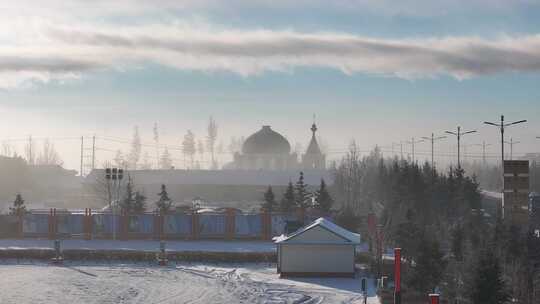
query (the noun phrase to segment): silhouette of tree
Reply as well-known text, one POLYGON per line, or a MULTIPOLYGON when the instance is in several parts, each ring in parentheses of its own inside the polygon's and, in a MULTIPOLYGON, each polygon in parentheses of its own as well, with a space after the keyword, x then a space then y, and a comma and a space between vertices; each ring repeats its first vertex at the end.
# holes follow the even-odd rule
POLYGON ((17 194, 15 199, 13 203, 13 207, 10 207, 10 214, 12 215, 16 215, 18 216, 23 215, 27 212, 25 204, 25 202, 22 197, 21 194, 17 194))
POLYGON ((264 200, 265 202, 262 207, 266 210, 270 212, 274 211, 276 207, 275 195, 274 194, 271 186, 270 185, 264 195, 264 200))
POLYGON ((157 207, 157 209, 160 213, 164 214, 170 211, 172 204, 172 200, 169 198, 168 193, 166 189, 166 185, 162 183, 160 193, 158 193, 159 196, 159 200, 155 203, 157 207))

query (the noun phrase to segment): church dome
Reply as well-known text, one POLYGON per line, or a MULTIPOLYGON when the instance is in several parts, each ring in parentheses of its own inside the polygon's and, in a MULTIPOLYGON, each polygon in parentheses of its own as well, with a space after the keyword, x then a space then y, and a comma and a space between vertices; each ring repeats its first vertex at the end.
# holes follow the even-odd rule
POLYGON ((245 141, 242 148, 242 152, 245 154, 289 154, 291 150, 291 147, 287 139, 280 134, 272 130, 270 126, 263 126, 262 129, 248 137, 245 141))

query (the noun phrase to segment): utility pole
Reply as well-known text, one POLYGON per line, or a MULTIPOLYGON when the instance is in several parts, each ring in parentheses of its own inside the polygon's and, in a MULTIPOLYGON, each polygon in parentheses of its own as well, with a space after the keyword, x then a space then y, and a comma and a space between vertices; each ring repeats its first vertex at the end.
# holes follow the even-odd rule
POLYGON ((461 168, 460 151, 461 147, 460 146, 461 137, 464 135, 474 133, 478 131, 474 130, 463 132, 462 133, 461 128, 459 125, 457 128, 457 132, 446 131, 447 134, 449 134, 453 135, 457 137, 458 151, 457 150, 458 165, 458 169, 461 168))
POLYGON ((496 123, 490 122, 485 121, 484 124, 491 125, 500 128, 501 138, 501 184, 502 202, 502 206, 504 206, 504 141, 504 132, 505 128, 514 125, 527 122, 527 120, 522 120, 516 121, 509 123, 505 123, 504 120, 504 115, 500 115, 500 123, 496 123))
POLYGON ((431 142, 431 164, 433 171, 434 172, 435 172, 434 157, 434 142, 438 140, 440 140, 446 138, 446 136, 435 137, 433 132, 431 135, 431 137, 422 137, 423 139, 428 140, 431 142))
POLYGON ((521 142, 517 141, 513 141, 513 138, 510 138, 510 141, 505 141, 505 143, 510 145, 510 160, 513 160, 513 148, 514 144, 518 144, 521 142))
POLYGON ((83 174, 83 166, 84 150, 84 138, 85 137, 81 136, 81 141, 80 164, 80 175, 82 178, 83 174))
POLYGON ((95 168, 95 145, 96 139, 95 134, 92 139, 92 170, 96 169, 95 168))
POLYGON ((485 140, 484 142, 483 140, 482 144, 476 144, 476 146, 481 146, 482 148, 482 159, 483 165, 485 168, 486 164, 486 147, 491 146, 491 144, 486 144, 485 140))
POLYGON ((463 158, 465 162, 467 161, 467 157, 468 153, 467 152, 467 148, 472 146, 476 146, 476 144, 463 144, 461 145, 463 149, 463 158))
POLYGON ((422 140, 415 141, 415 139, 416 138, 412 137, 410 142, 407 143, 410 143, 412 146, 412 162, 414 165, 415 161, 415 143, 419 143, 424 141, 422 140))
POLYGON ((29 141, 28 146, 29 144, 28 159, 29 157, 28 162, 28 163, 32 165, 33 164, 32 147, 32 135, 29 135, 29 141))

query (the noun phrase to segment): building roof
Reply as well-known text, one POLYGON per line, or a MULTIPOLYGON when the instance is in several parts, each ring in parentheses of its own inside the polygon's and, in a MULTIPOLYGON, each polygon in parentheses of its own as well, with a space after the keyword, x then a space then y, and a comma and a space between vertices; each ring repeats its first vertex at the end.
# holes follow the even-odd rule
POLYGON ((306 151, 306 154, 322 154, 322 153, 315 137, 316 136, 313 136, 306 151))
POLYGON ((271 129, 271 126, 263 126, 261 129, 247 138, 244 143, 242 149, 243 154, 289 154, 291 150, 291 146, 285 137, 271 129))
POLYGON ((314 122, 311 128, 312 133, 312 137, 308 147, 306 151, 306 154, 322 154, 322 153, 318 144, 315 134, 318 129, 315 123, 314 122))
POLYGON ((351 232, 335 224, 329 220, 321 217, 316 220, 310 224, 301 228, 295 232, 288 236, 282 235, 278 237, 274 238, 275 243, 282 243, 292 239, 301 234, 316 227, 320 227, 330 232, 335 234, 340 237, 346 242, 353 244, 360 244, 360 235, 356 233, 351 232))

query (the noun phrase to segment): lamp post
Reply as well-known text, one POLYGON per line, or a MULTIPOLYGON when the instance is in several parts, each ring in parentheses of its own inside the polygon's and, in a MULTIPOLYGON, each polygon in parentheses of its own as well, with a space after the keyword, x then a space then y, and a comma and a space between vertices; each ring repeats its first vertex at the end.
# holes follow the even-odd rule
POLYGON ((483 165, 485 168, 486 164, 486 147, 491 146, 491 144, 486 144, 485 140, 484 142, 483 140, 482 144, 474 144, 477 146, 481 146, 482 148, 482 159, 483 165))
POLYGON ((500 130, 501 138, 500 143, 501 141, 501 188, 503 204, 504 206, 504 141, 504 132, 507 127, 527 122, 527 120, 522 120, 516 121, 509 123, 505 123, 504 119, 504 115, 500 115, 500 122, 498 123, 489 122, 485 121, 484 124, 489 125, 491 125, 499 128, 500 130))
POLYGON ((445 133, 453 135, 457 137, 458 150, 457 154, 458 162, 458 168, 461 168, 460 151, 461 147, 460 146, 461 137, 464 135, 474 133, 478 131, 474 130, 463 132, 462 133, 461 128, 459 125, 457 128, 457 132, 447 131, 445 133))
POLYGON ((431 164, 433 171, 434 172, 435 172, 434 157, 434 142, 438 140, 440 140, 446 138, 446 136, 442 136, 436 137, 434 135, 432 132, 431 137, 422 137, 423 139, 428 140, 431 142, 431 164))
POLYGON ((113 185, 113 190, 115 190, 116 198, 116 205, 118 205, 119 198, 120 194, 119 193, 121 182, 123 178, 124 174, 124 170, 120 168, 105 168, 105 177, 107 181, 108 186, 109 200, 109 207, 111 211, 112 218, 113 240, 116 240, 116 228, 115 209, 116 209, 113 205, 113 197, 111 193, 111 180, 113 185))
POLYGON ((513 141, 513 138, 510 138, 510 141, 505 141, 505 143, 510 145, 510 160, 513 160, 513 148, 514 144, 518 144, 521 142, 519 141, 513 141))

